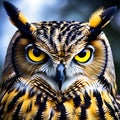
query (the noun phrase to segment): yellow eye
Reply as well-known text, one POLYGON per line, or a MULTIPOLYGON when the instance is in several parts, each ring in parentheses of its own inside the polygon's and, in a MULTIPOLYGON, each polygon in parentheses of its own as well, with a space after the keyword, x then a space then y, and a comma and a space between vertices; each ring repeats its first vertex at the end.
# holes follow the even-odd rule
POLYGON ((41 62, 45 60, 46 56, 46 54, 36 47, 29 47, 27 51, 28 58, 32 61, 35 62, 41 62))
POLYGON ((91 59, 93 50, 88 48, 81 51, 81 52, 76 55, 75 54, 74 60, 79 63, 85 63, 89 61, 91 59))

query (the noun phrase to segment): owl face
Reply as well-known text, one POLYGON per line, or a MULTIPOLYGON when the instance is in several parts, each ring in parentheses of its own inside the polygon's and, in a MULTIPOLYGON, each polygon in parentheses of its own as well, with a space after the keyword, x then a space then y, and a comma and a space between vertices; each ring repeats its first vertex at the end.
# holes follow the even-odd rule
POLYGON ((99 36, 94 40, 92 40, 88 41, 90 33, 90 27, 88 23, 68 22, 40 22, 42 23, 33 24, 35 25, 37 29, 35 39, 34 38, 30 38, 26 36, 21 34, 19 30, 16 34, 20 34, 13 41, 15 42, 13 46, 12 45, 11 58, 12 59, 15 72, 16 73, 23 77, 30 78, 30 82, 31 80, 37 77, 38 82, 41 78, 56 90, 64 90, 68 88, 77 81, 79 80, 84 83, 96 82, 97 77, 101 75, 104 68, 105 66, 108 61, 106 55, 109 51, 107 50, 105 45, 106 39, 102 40, 105 35, 101 32, 99 36), (83 80, 84 77, 84 82, 83 80))
POLYGON ((114 12, 113 12, 115 8, 108 9, 109 13, 103 11, 102 9, 92 15, 89 22, 75 22, 61 21, 59 22, 55 21, 34 23, 32 24, 28 23, 24 15, 16 8, 8 4, 6 8, 8 14, 15 25, 19 30, 15 34, 12 39, 8 49, 5 65, 3 73, 6 72, 6 69, 9 69, 10 72, 8 72, 4 75, 15 75, 19 76, 23 79, 25 79, 25 83, 30 85, 32 88, 46 85, 48 88, 52 88, 55 92, 56 91, 64 92, 70 89, 76 90, 74 86, 78 86, 79 90, 85 89, 89 86, 95 85, 105 87, 109 89, 110 87, 115 88, 115 78, 114 71, 111 71, 111 68, 114 68, 111 51, 110 46, 106 37, 102 30, 104 27, 110 20, 114 12), (14 14, 7 9, 13 9, 14 14), (17 13, 17 17, 13 16, 17 13), (95 20, 97 21, 95 24, 95 20))

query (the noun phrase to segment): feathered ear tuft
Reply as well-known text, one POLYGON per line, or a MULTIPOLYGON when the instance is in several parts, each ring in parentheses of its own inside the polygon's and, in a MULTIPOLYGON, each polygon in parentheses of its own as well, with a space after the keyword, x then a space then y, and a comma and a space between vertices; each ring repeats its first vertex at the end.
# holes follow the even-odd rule
POLYGON ((36 29, 36 28, 33 24, 29 23, 26 17, 24 16, 20 10, 10 3, 6 1, 3 2, 4 6, 4 7, 11 21, 20 31, 26 35, 31 35, 36 29))
POLYGON ((92 16, 91 16, 89 21, 90 27, 101 29, 102 29, 110 22, 113 17, 114 13, 117 11, 117 7, 116 6, 112 6, 114 7, 111 7, 107 9, 104 10, 103 8, 99 9, 99 10, 92 14, 92 16))

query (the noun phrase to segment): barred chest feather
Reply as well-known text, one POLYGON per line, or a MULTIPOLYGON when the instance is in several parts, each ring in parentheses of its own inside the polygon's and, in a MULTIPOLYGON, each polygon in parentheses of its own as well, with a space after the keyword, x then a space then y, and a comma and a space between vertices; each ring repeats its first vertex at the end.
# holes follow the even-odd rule
POLYGON ((12 89, 8 87, 7 92, 6 89, 3 93, 1 101, 2 106, 0 106, 0 119, 3 120, 14 120, 65 120, 74 120, 72 119, 79 120, 118 120, 119 118, 118 112, 119 112, 118 106, 117 106, 115 98, 106 90, 101 88, 98 88, 100 86, 95 86, 89 87, 81 92, 74 91, 73 89, 67 90, 70 92, 62 93, 56 92, 50 88, 48 90, 47 86, 32 88, 31 86, 19 81, 19 86, 17 82, 12 89), (92 88, 97 88, 96 87, 99 89, 94 89, 92 88))

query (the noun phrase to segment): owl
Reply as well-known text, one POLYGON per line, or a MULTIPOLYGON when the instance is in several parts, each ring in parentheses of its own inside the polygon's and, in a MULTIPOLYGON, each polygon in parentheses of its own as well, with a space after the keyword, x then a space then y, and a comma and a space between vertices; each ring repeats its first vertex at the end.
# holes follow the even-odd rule
POLYGON ((89 22, 61 21, 46 21, 35 23, 29 23, 27 19, 20 10, 10 3, 8 2, 4 2, 4 6, 7 13, 11 21, 18 29, 12 38, 8 48, 4 65, 1 79, 0 84, 0 120, 120 120, 120 97, 117 93, 117 88, 112 54, 108 39, 107 38, 102 30, 111 20, 113 16, 116 11, 116 7, 114 6, 107 9, 100 9, 91 15, 89 22))

